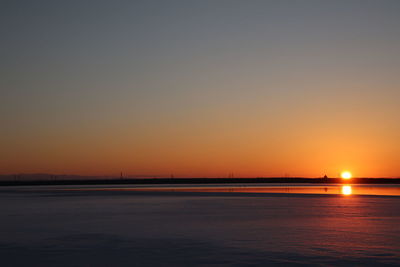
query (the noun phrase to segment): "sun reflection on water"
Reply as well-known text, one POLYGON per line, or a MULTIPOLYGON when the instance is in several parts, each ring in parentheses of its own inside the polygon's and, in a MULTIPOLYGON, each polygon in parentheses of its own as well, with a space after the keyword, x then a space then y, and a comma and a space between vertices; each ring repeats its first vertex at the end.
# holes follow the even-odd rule
POLYGON ((349 185, 344 185, 343 184, 342 189, 341 191, 343 195, 351 195, 352 193, 352 187, 349 185))

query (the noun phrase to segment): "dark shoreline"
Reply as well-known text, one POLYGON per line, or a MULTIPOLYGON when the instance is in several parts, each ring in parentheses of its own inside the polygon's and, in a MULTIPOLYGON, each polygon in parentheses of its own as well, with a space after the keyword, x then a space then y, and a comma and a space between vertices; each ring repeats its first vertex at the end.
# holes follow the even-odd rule
POLYGON ((133 184, 131 185, 140 184, 216 184, 255 183, 311 183, 316 184, 320 183, 329 184, 347 183, 356 184, 400 184, 400 178, 354 178, 348 181, 338 178, 327 178, 329 179, 321 178, 125 178, 123 179, 96 179, 74 180, 34 180, 0 181, 0 186, 19 186, 52 185, 96 185, 119 184, 133 184))

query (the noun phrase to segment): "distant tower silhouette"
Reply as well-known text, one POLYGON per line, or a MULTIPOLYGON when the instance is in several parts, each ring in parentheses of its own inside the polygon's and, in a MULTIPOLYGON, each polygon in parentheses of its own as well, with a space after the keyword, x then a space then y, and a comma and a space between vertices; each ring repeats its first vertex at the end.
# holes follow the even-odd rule
POLYGON ((123 179, 123 173, 121 171, 120 175, 120 179, 123 179))
POLYGON ((327 175, 323 175, 325 176, 323 177, 326 182, 328 180, 328 176, 327 175))

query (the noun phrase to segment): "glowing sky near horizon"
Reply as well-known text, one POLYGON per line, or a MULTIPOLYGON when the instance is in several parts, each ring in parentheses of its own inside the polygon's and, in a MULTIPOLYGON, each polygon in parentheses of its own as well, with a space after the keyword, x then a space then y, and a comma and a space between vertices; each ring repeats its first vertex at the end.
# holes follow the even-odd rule
POLYGON ((338 177, 343 170, 350 170, 355 177, 400 177, 400 1, 59 1, 4 1, 0 7, 1 54, 0 101, 0 173, 43 173, 101 175, 118 175, 120 171, 130 175, 168 176, 172 173, 177 177, 226 177, 230 172, 237 176, 279 176, 338 177))

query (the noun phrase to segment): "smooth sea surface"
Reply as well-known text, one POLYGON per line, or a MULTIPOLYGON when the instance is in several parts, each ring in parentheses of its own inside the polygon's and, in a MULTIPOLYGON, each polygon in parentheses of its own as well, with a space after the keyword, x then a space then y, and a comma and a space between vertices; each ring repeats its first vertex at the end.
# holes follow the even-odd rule
POLYGON ((231 184, 227 185, 172 185, 134 186, 130 185, 84 186, 25 186, 0 188, 0 266, 228 266, 263 266, 268 265, 291 266, 309 265, 328 266, 346 265, 351 266, 400 266, 400 185, 271 184, 267 185, 231 184))

